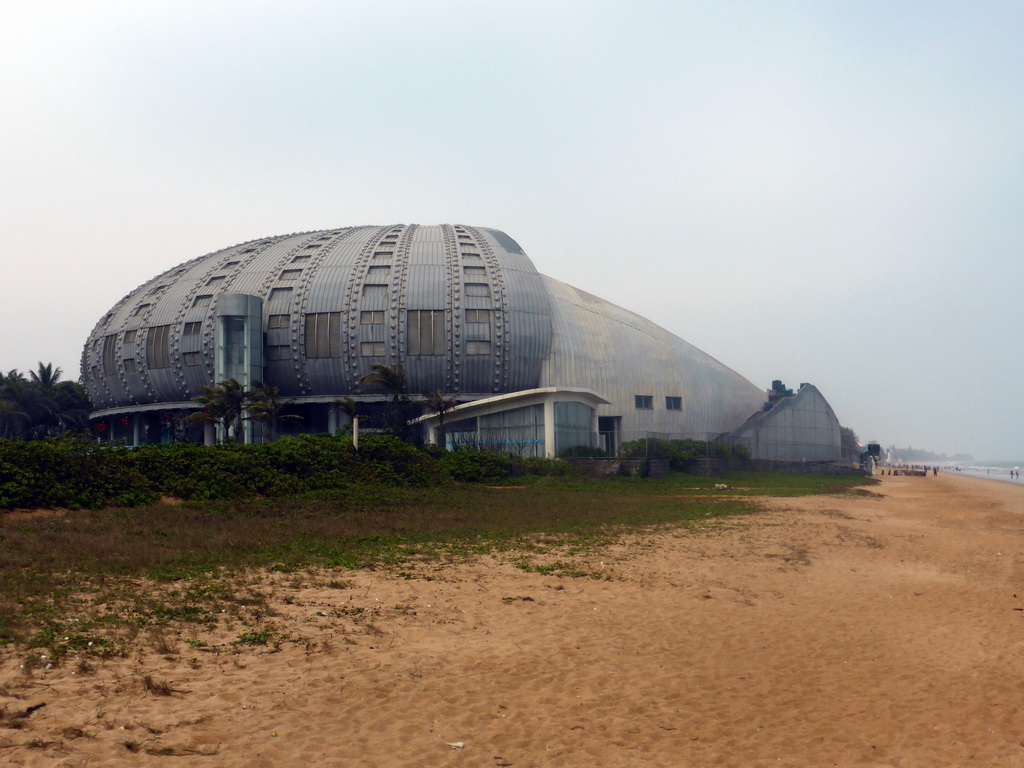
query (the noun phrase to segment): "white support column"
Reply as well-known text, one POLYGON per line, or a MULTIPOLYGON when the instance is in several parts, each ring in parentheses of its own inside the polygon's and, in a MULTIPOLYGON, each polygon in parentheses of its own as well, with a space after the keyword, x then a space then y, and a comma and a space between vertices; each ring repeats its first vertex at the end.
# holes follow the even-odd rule
POLYGON ((553 400, 549 397, 544 400, 543 408, 544 416, 544 457, 550 459, 555 458, 555 432, 554 405, 553 400))
POLYGON ((141 445, 141 418, 139 413, 133 413, 130 418, 132 419, 133 435, 133 446, 137 447, 141 445))

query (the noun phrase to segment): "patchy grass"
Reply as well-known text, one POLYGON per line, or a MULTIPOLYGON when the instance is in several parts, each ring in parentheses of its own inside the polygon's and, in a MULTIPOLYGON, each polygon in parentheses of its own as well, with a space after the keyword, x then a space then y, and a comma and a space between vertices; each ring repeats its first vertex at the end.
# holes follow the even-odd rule
MULTIPOLYGON (((169 625, 205 628, 230 620, 257 627, 271 612, 268 597, 247 574, 256 569, 290 575, 300 584, 309 569, 389 568, 411 579, 418 565, 516 549, 522 569, 571 577, 599 577, 576 569, 566 561, 537 565, 530 556, 556 550, 567 559, 609 544, 623 531, 642 526, 690 525, 718 517, 755 512, 758 497, 833 493, 872 483, 864 477, 827 478, 773 473, 735 473, 710 479, 674 473, 662 479, 545 477, 518 488, 489 488, 465 484, 435 488, 358 487, 252 501, 214 501, 30 515, 0 516, 0 642, 38 650, 27 664, 58 665, 71 655, 79 659, 124 655, 142 632, 161 654, 177 653, 160 629, 169 625), (713 491, 715 482, 732 486, 728 492, 713 491)), ((234 646, 277 645, 282 637, 267 630, 241 633, 234 646)), ((345 588, 344 578, 330 578, 327 587, 345 588)))

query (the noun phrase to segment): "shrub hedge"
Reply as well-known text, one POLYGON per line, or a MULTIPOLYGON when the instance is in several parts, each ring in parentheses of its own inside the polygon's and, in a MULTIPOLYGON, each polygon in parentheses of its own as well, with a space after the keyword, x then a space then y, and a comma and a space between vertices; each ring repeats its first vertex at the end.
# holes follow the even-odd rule
POLYGON ((357 458, 347 437, 322 435, 287 436, 265 445, 224 444, 215 446, 186 443, 128 448, 103 446, 83 437, 48 438, 41 440, 0 439, 0 509, 27 508, 129 506, 152 503, 163 495, 187 499, 230 499, 251 496, 279 496, 358 485, 431 486, 452 482, 495 482, 514 474, 550 475, 572 473, 575 469, 566 463, 534 458, 509 457, 480 451, 449 453, 419 449, 389 435, 363 434, 357 458))
POLYGON ((720 442, 709 442, 700 440, 684 439, 663 440, 650 438, 623 443, 618 454, 623 458, 647 458, 668 459, 673 470, 685 471, 691 463, 698 459, 710 457, 722 459, 735 458, 749 458, 750 454, 746 447, 720 442))

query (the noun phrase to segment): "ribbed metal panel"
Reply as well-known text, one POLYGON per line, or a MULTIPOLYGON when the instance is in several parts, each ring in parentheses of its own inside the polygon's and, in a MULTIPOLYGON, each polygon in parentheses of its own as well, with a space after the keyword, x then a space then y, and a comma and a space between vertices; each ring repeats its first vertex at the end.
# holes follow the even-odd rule
POLYGON ((214 320, 219 296, 227 293, 257 296, 263 301, 265 345, 275 348, 265 361, 265 379, 287 396, 338 397, 360 391, 360 379, 374 362, 404 365, 410 394, 436 389, 465 396, 483 396, 547 386, 586 387, 613 402, 600 408, 601 415, 619 415, 624 439, 639 431, 701 436, 733 430, 761 405, 762 392, 737 374, 675 336, 633 313, 540 274, 518 243, 501 231, 460 225, 387 225, 345 228, 261 238, 199 257, 161 274, 124 297, 92 330, 82 355, 85 386, 96 409, 188 401, 214 380, 214 320), (409 355, 409 311, 444 311, 443 349, 440 354, 409 355), (307 356, 304 331, 308 317, 333 314, 337 330, 329 356, 307 356), (167 367, 148 366, 146 340, 167 338, 167 367), (466 321, 472 310, 488 310, 486 326, 466 321), (634 395, 652 395, 653 409, 635 409, 634 395), (361 312, 382 312, 383 323, 362 323, 361 312), (665 396, 682 398, 681 411, 665 409, 665 396), (184 333, 189 323, 199 323, 198 333, 184 333), (134 331, 136 343, 124 341, 134 331), (363 354, 382 348, 383 355, 363 354))
POLYGON ((541 386, 586 386, 601 394, 613 404, 599 407, 599 416, 620 416, 623 438, 632 439, 647 433, 704 438, 732 430, 760 407, 764 394, 743 377, 669 332, 635 314, 546 276, 544 282, 552 301, 552 352, 545 366, 541 386), (638 394, 652 397, 652 409, 637 409, 634 400, 638 394), (682 411, 667 410, 665 397, 682 397, 682 411))

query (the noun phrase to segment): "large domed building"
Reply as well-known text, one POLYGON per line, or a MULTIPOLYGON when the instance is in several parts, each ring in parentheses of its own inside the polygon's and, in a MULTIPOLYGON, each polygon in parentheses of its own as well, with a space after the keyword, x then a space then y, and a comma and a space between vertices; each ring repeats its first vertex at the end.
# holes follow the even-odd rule
MULTIPOLYGON (((462 404, 447 417, 447 439, 472 439, 546 456, 576 444, 613 449, 622 442, 647 436, 713 439, 764 420, 765 393, 707 354, 638 315, 539 273, 519 244, 502 231, 461 225, 354 227, 263 238, 211 253, 168 270, 125 296, 98 323, 85 345, 82 362, 84 384, 96 411, 91 415, 109 437, 133 444, 198 438, 183 417, 201 407, 192 400, 207 386, 232 377, 247 386, 258 380, 275 387, 302 421, 289 422, 300 431, 332 431, 346 423, 337 401, 348 395, 371 406, 387 396, 360 383, 375 362, 403 368, 409 394, 441 390, 462 404)), ((807 459, 838 459, 838 422, 815 389, 810 420, 811 432, 800 452, 807 459)))

